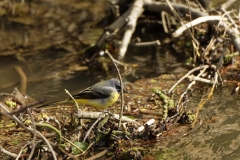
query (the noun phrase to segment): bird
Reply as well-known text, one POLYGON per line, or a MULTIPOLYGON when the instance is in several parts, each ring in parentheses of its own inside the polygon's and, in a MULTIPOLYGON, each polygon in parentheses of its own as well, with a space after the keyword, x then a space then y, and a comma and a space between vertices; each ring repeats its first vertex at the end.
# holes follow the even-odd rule
MULTIPOLYGON (((99 82, 90 87, 87 88, 81 91, 75 95, 73 95, 73 97, 76 101, 78 104, 89 105, 94 107, 98 110, 102 110, 107 108, 113 104, 117 101, 121 92, 121 87, 119 79, 115 78, 111 78, 111 79, 104 81, 99 82)), ((40 106, 37 108, 40 108, 48 106, 58 105, 65 104, 71 102, 69 103, 75 102, 70 98, 68 98, 64 100, 51 103, 40 106)), ((123 91, 127 92, 127 91, 123 85, 123 91)))

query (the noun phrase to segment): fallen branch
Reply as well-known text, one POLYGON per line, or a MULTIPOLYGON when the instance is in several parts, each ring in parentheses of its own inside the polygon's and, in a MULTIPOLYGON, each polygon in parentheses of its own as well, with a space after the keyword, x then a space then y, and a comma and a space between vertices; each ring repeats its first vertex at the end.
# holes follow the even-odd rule
POLYGON ((128 46, 131 39, 132 35, 134 32, 136 27, 137 21, 137 20, 141 15, 142 14, 144 9, 143 8, 143 0, 135 0, 132 7, 131 6, 131 11, 129 17, 128 15, 128 19, 127 28, 126 29, 120 45, 119 52, 118 54, 120 58, 123 58, 125 56, 127 49, 128 46))
POLYGON ((228 19, 221 17, 223 16, 206 16, 204 17, 200 17, 184 25, 179 28, 172 34, 175 38, 180 36, 183 32, 192 27, 201 23, 211 21, 217 21, 226 20, 228 19))
MULTIPOLYGON (((99 117, 103 118, 106 116, 104 115, 109 113, 101 114, 103 113, 101 112, 85 112, 81 110, 78 110, 76 114, 77 118, 93 119, 97 119, 99 117)), ((139 123, 132 119, 125 116, 122 116, 121 120, 123 121, 121 122, 126 122, 133 123, 139 125, 139 123)), ((112 120, 114 120, 119 121, 120 117, 118 114, 111 114, 113 115, 109 118, 112 120)))

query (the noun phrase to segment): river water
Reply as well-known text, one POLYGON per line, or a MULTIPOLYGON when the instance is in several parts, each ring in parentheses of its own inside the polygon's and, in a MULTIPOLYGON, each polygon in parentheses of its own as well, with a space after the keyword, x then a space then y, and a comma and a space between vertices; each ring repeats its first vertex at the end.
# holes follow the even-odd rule
MULTIPOLYGON (((159 150, 158 155, 156 159, 218 159, 231 160, 235 159, 239 159, 240 155, 240 99, 239 95, 230 96, 232 90, 231 87, 227 86, 217 90, 212 97, 203 107, 199 114, 200 119, 196 126, 198 128, 191 131, 181 132, 176 138, 170 141, 162 141, 158 144, 159 150)), ((194 98, 202 98, 197 95, 192 97, 194 98)), ((195 101, 190 105, 198 105, 195 101)))

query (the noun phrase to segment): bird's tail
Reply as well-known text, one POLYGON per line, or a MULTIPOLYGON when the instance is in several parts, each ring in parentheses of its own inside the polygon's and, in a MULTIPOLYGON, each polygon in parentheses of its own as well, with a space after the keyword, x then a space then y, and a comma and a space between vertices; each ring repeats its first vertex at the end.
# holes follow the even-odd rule
POLYGON ((50 107, 55 107, 61 105, 71 104, 73 102, 69 101, 69 99, 67 99, 59 101, 46 104, 39 106, 36 108, 50 107))

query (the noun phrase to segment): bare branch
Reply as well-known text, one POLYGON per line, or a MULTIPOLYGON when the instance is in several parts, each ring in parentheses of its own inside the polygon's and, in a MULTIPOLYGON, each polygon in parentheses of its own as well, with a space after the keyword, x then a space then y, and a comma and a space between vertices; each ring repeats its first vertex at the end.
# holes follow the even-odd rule
POLYGON ((143 8, 143 0, 135 0, 132 7, 131 6, 131 11, 129 16, 128 17, 128 21, 126 30, 122 39, 122 41, 119 49, 119 53, 118 53, 120 58, 123 58, 125 56, 127 49, 128 46, 131 39, 132 35, 134 32, 136 27, 137 21, 137 20, 140 16, 142 13, 144 9, 143 8))

